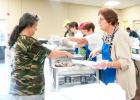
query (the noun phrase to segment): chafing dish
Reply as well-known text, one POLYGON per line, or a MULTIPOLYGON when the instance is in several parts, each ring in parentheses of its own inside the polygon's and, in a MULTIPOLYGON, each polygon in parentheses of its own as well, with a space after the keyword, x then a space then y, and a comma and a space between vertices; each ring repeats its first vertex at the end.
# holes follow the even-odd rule
MULTIPOLYGON (((51 67, 53 72, 54 86, 57 90, 58 87, 72 86, 78 84, 86 84, 95 82, 99 82, 99 75, 98 70, 88 66, 86 66, 82 64, 76 64, 72 63, 72 59, 81 60, 82 62, 84 59, 85 58, 81 55, 76 55, 75 52, 75 48, 76 44, 72 42, 68 42, 60 41, 56 43, 59 43, 55 49, 60 50, 67 51, 73 54, 73 58, 67 58, 63 57, 55 59, 49 59, 49 63, 51 67)), ((55 44, 54 41, 53 43, 55 44)))
POLYGON ((52 67, 51 67, 53 71, 54 86, 57 90, 58 87, 64 87, 76 85, 81 84, 86 84, 90 83, 99 82, 99 74, 98 70, 91 67, 80 64, 74 64, 71 62, 67 60, 68 61, 60 61, 60 65, 59 67, 59 63, 56 67, 57 61, 55 60, 52 65, 52 67), (64 64, 62 67, 61 64, 64 64))

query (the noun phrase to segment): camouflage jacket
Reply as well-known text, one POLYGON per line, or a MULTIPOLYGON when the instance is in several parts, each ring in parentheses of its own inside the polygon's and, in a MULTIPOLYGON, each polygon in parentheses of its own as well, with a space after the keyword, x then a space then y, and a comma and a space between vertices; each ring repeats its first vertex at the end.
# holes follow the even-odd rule
POLYGON ((48 56, 51 51, 48 49, 44 47, 35 39, 34 38, 22 35, 20 35, 16 43, 15 52, 15 57, 13 66, 11 74, 11 79, 10 94, 19 95, 38 95, 44 93, 44 75, 43 70, 45 58, 48 56))

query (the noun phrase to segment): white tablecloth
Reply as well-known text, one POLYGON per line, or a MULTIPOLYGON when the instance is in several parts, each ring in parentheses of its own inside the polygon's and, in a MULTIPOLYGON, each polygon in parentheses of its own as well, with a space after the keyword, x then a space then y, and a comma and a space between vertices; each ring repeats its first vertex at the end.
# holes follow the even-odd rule
POLYGON ((96 83, 93 84, 83 85, 76 86, 65 88, 59 90, 53 91, 47 91, 45 95, 45 100, 126 100, 125 97, 125 93, 123 89, 117 84, 116 83, 112 83, 107 85, 96 83))
POLYGON ((53 80, 52 76, 53 78, 50 68, 48 66, 48 61, 46 58, 45 67, 45 78, 46 82, 45 89, 46 90, 45 95, 45 100, 126 100, 125 97, 125 93, 123 89, 117 84, 115 83, 111 83, 107 85, 106 85, 102 83, 96 83, 84 85, 79 85, 71 87, 63 88, 56 90, 53 88, 53 80))
MULTIPOLYGON (((77 86, 66 88, 61 89, 54 91, 56 90, 50 91, 50 90, 45 92, 45 100, 126 100, 125 97, 125 93, 120 86, 115 83, 113 84, 106 85, 102 84, 98 84, 94 83, 94 84, 83 85, 77 86)), ((4 95, 0 95, 0 100, 13 100, 9 94, 2 94, 4 95)))
POLYGON ((140 61, 140 54, 132 54, 132 59, 139 61, 140 61))

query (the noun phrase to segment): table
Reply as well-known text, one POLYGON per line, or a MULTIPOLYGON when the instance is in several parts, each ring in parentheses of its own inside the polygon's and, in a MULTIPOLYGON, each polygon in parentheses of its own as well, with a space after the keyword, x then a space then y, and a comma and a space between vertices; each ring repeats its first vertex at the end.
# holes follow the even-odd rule
POLYGON ((96 80, 96 82, 99 82, 99 73, 98 69, 96 69, 86 66, 81 67, 83 66, 66 67, 53 67, 55 66, 52 67, 53 71, 54 85, 56 89, 59 87, 59 78, 65 76, 69 76, 70 77, 74 75, 79 75, 90 74, 94 74, 94 76, 96 80))
POLYGON ((102 83, 93 83, 91 84, 81 85, 70 87, 65 88, 57 90, 58 91, 49 91, 45 93, 45 100, 88 100, 86 99, 91 100, 126 100, 125 93, 125 91, 116 83, 111 83, 107 85, 106 85, 102 83))
POLYGON ((45 100, 87 100, 88 97, 88 100, 126 100, 125 93, 125 91, 116 83, 111 83, 107 85, 103 84, 102 82, 98 83, 95 83, 83 85, 76 85, 71 87, 67 87, 55 89, 53 85, 54 79, 53 81, 52 68, 50 68, 49 64, 49 60, 47 59, 46 58, 44 70, 45 78, 45 84, 46 82, 45 89, 45 100))
POLYGON ((132 54, 132 59, 135 60, 140 61, 140 54, 132 54))

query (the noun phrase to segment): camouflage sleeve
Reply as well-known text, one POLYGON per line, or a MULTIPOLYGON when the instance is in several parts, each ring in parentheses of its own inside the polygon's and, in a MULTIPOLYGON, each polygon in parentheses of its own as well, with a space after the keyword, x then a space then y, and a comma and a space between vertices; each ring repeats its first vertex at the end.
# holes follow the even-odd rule
POLYGON ((41 60, 42 62, 44 58, 45 59, 50 53, 52 51, 47 48, 41 45, 42 44, 38 42, 34 42, 33 44, 32 42, 32 46, 31 44, 29 51, 30 49, 30 53, 29 56, 33 58, 34 61, 40 61, 41 64, 41 60))

